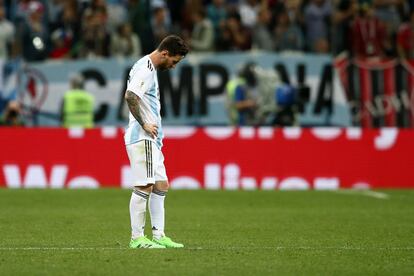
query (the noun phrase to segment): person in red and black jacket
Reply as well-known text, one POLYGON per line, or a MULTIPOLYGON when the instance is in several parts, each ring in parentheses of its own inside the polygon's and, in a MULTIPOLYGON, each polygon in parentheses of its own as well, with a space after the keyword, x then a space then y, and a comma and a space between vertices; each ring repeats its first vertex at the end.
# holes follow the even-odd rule
POLYGON ((359 5, 359 14, 355 20, 352 27, 352 31, 353 45, 352 49, 353 51, 353 55, 360 58, 381 57, 385 57, 389 47, 389 40, 386 33, 385 25, 374 15, 374 11, 370 3, 366 2, 359 5))
POLYGON ((414 10, 412 10, 410 16, 410 20, 406 23, 401 25, 398 31, 397 36, 397 50, 398 56, 402 59, 414 59, 414 10))

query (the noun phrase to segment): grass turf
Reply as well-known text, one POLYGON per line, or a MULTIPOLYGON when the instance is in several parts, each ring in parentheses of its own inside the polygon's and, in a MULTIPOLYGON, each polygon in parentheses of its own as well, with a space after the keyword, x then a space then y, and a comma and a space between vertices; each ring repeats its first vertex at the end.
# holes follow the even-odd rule
MULTIPOLYGON (((166 200, 167 234, 186 245, 186 249, 150 250, 135 250, 126 248, 129 241, 129 203, 130 191, 113 189, 89 190, 12 190, 0 189, 0 275, 257 275, 414 275, 414 191, 408 190, 382 191, 390 197, 381 199, 357 193, 308 191, 302 192, 291 192, 193 191, 170 191, 166 200)), ((148 215, 147 231, 150 235, 148 215)))

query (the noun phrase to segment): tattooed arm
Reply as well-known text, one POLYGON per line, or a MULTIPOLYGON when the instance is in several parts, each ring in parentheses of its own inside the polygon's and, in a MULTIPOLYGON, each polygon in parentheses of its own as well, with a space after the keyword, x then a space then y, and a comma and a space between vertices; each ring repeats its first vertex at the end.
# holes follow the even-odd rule
POLYGON ((157 125, 153 124, 146 123, 143 119, 140 110, 139 105, 140 99, 137 95, 130 91, 126 91, 125 95, 125 99, 131 113, 137 121, 142 127, 146 132, 154 138, 157 136, 157 125))
POLYGON ((131 113, 140 125, 143 126, 145 123, 141 115, 141 113, 139 109, 139 102, 140 100, 138 96, 132 92, 130 91, 126 91, 125 95, 125 99, 131 113))

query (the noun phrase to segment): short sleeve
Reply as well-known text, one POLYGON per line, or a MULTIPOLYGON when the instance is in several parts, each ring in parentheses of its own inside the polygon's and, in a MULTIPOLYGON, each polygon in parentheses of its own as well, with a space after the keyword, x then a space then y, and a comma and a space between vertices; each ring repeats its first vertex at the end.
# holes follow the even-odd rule
POLYGON ((132 92, 140 97, 142 97, 146 91, 148 91, 152 81, 151 73, 147 68, 143 69, 131 70, 128 81, 127 86, 127 91, 131 91, 132 92))

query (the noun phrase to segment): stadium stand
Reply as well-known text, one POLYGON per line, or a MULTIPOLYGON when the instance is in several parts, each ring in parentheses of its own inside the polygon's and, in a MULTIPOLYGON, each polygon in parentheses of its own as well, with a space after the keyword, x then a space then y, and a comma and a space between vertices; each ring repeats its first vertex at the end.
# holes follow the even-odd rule
POLYGON ((50 0, 22 0, 18 1, 0 0, 0 27, 2 35, 1 56, 10 58, 20 56, 29 61, 40 61, 48 59, 76 59, 125 55, 133 55, 147 54, 168 33, 176 33, 191 41, 198 39, 195 35, 202 35, 203 28, 214 28, 214 43, 200 48, 199 43, 193 43, 195 51, 213 50, 218 51, 249 51, 255 49, 273 51, 298 51, 337 54, 345 50, 360 55, 362 50, 359 46, 373 34, 376 40, 373 47, 370 43, 364 43, 370 48, 363 51, 389 56, 397 56, 397 34, 400 28, 409 21, 414 1, 360 0, 245 0, 234 0, 230 1, 218 0, 205 1, 199 0, 181 0, 173 1, 151 0, 50 0), (121 43, 131 50, 119 50, 119 42, 117 38, 130 29, 135 33, 121 43), (367 18, 370 18, 377 23, 365 25, 367 18), (201 20, 193 14, 206 14, 201 20), (352 37, 356 37, 355 48, 353 44, 352 37), (269 39, 275 43, 264 43, 269 39))

